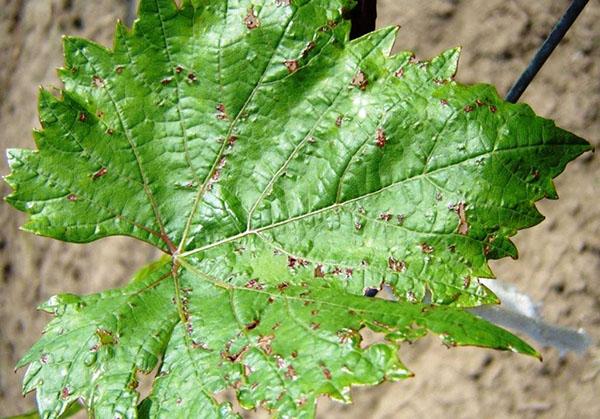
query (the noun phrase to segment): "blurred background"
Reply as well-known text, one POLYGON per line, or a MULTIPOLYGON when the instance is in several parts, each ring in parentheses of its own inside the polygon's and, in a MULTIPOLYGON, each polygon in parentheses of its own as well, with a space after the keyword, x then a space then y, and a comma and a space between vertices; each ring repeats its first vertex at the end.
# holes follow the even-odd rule
MULTIPOLYGON (((543 305, 543 315, 548 321, 573 328, 585 328, 594 343, 585 356, 561 355, 554 349, 541 349, 544 363, 512 354, 474 348, 446 349, 437 338, 428 338, 401 349, 402 358, 416 374, 415 378, 368 389, 354 388, 354 405, 347 406, 323 399, 318 411, 319 418, 600 418, 600 198, 600 168, 598 155, 588 153, 570 165, 556 183, 561 200, 540 202, 539 208, 547 218, 541 225, 521 232, 515 238, 521 259, 495 261, 492 266, 499 279, 515 284, 543 305)), ((89 293, 122 285, 136 269, 156 256, 153 248, 128 238, 111 238, 87 245, 66 244, 18 231, 25 216, 2 202, 0 206, 0 417, 34 409, 34 396, 21 397, 20 388, 24 370, 14 372, 14 365, 38 337, 49 316, 35 311, 36 306, 58 292, 89 293)), ((378 26, 401 24, 395 50, 413 50, 421 60, 429 58, 448 48, 463 45, 463 53, 457 78, 462 83, 491 82, 503 96, 569 3, 565 0, 379 0, 378 26)), ((131 17, 131 0, 0 0, 0 150, 12 147, 33 147, 31 129, 38 126, 36 103, 38 86, 58 86, 55 68, 62 66, 61 34, 81 35, 110 47, 115 20, 131 17)), ((555 120, 557 124, 591 141, 598 148, 600 140, 600 2, 592 0, 521 100, 530 104, 538 114, 555 120)), ((0 159, 0 175, 8 174, 6 159, 0 159)), ((0 185, 2 197, 10 191, 4 181, 0 185)))

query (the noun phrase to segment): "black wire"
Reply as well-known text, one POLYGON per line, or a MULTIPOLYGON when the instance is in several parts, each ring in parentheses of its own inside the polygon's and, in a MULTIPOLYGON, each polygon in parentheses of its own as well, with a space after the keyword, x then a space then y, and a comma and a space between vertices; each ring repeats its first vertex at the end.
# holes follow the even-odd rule
POLYGON ((551 54, 567 32, 573 23, 587 4, 589 0, 573 0, 570 6, 556 24, 546 39, 537 51, 525 70, 511 88, 505 98, 509 102, 516 103, 551 54))
POLYGON ((377 15, 377 0, 358 0, 356 6, 352 9, 350 17, 352 25, 351 28, 350 39, 354 39, 366 34, 375 30, 375 27, 377 15))

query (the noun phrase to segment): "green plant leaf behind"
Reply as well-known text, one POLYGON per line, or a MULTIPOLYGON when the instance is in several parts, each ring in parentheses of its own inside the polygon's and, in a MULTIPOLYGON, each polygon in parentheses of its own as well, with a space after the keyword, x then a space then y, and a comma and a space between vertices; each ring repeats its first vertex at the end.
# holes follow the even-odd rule
POLYGON ((24 230, 70 242, 88 242, 111 235, 129 235, 158 247, 168 256, 139 272, 128 287, 84 297, 60 295, 41 307, 57 315, 40 340, 18 365, 29 364, 23 391, 36 390, 41 416, 58 417, 74 400, 83 400, 95 416, 235 417, 232 407, 215 399, 215 393, 233 387, 243 408, 265 407, 280 417, 313 417, 317 396, 324 394, 348 402, 351 384, 371 385, 412 375, 397 358, 398 344, 433 331, 449 345, 476 345, 537 355, 531 347, 507 332, 463 311, 464 307, 496 302, 496 297, 476 280, 493 276, 487 260, 518 254, 509 237, 542 220, 534 202, 545 197, 557 198, 552 181, 571 160, 591 147, 583 140, 536 116, 528 106, 505 103, 489 85, 464 86, 454 81, 460 50, 450 49, 430 61, 417 61, 411 53, 390 54, 397 28, 384 28, 351 42, 345 13, 354 3, 349 0, 184 1, 180 7, 170 0, 141 0, 138 19, 132 30, 118 24, 112 50, 80 38, 65 37, 65 66, 59 73, 64 86, 60 98, 42 89, 39 104, 41 130, 35 132, 37 150, 9 150, 11 194, 6 201, 30 215, 24 230), (150 372, 159 369, 150 397, 138 407, 137 374, 150 372), (392 289, 394 301, 366 298, 365 289, 392 289), (381 335, 378 343, 366 344, 359 333, 366 327, 381 335))

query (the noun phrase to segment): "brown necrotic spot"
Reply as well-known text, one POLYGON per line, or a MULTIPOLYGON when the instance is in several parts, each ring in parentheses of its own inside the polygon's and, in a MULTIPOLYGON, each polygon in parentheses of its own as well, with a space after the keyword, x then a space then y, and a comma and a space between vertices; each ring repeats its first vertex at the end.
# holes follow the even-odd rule
POLYGON ((306 57, 310 52, 310 51, 316 47, 316 44, 312 41, 308 43, 307 44, 303 50, 301 51, 301 55, 302 57, 306 57))
POLYGON ((315 268, 313 273, 315 278, 323 278, 325 275, 325 273, 323 269, 323 265, 321 264, 317 264, 317 265, 315 268))
POLYGON ((260 21, 258 17, 256 15, 253 8, 249 8, 247 14, 244 19, 244 23, 248 29, 252 30, 258 28, 260 25, 260 21))
POLYGON ((341 127, 343 120, 343 115, 339 115, 338 117, 337 115, 336 121, 335 123, 337 127, 341 127))
POLYGON ((92 175, 92 179, 95 180, 100 179, 98 178, 102 177, 107 174, 108 171, 107 168, 103 167, 96 172, 92 175))
POLYGON ((114 130, 112 128, 108 128, 106 131, 106 134, 110 136, 112 136, 114 134, 114 130))
POLYGON ((260 321, 258 320, 253 320, 253 321, 249 323, 245 326, 246 330, 250 331, 251 330, 255 329, 260 323, 260 321))
POLYGON ((124 70, 124 66, 122 65, 117 65, 119 66, 115 67, 115 72, 118 74, 122 74, 124 70))
POLYGON ((299 66, 298 62, 299 61, 291 59, 293 60, 285 60, 283 63, 287 69, 289 73, 292 73, 298 70, 299 66))
POLYGON ((175 67, 175 71, 177 74, 181 74, 179 73, 183 72, 184 68, 180 65, 179 65, 175 67))
POLYGON ((87 116, 84 112, 80 112, 78 118, 78 119, 80 122, 84 122, 87 121, 87 116))
POLYGON ((221 103, 220 103, 216 105, 217 115, 217 119, 224 120, 228 119, 228 117, 226 111, 225 105, 221 103))
POLYGON ((332 379, 332 375, 329 369, 324 367, 323 366, 322 371, 324 376, 327 380, 331 380, 332 379))
POLYGON ((94 75, 92 79, 92 83, 95 87, 99 88, 104 87, 105 84, 103 79, 99 76, 98 75, 94 75))
POLYGON ((74 202, 78 200, 78 199, 77 195, 76 195, 72 193, 67 196, 67 200, 72 201, 70 202, 74 202))
POLYGON ((386 222, 391 220, 392 216, 390 213, 384 212, 379 215, 379 219, 386 222))
POLYGON ((351 85, 357 87, 361 90, 365 90, 368 84, 368 81, 366 77, 365 73, 359 70, 354 76, 351 81, 351 85))
POLYGON ((376 131, 376 142, 375 142, 377 147, 382 148, 386 145, 387 139, 384 131, 380 128, 379 127, 376 131))
POLYGON ((468 113, 473 111, 473 106, 471 105, 465 105, 463 109, 464 111, 464 112, 468 113))
POLYGON ((406 265, 404 261, 400 260, 397 259, 391 256, 388 259, 388 266, 392 271, 399 272, 404 272, 406 269, 406 265))
POLYGON ((166 78, 165 78, 161 80, 161 84, 163 85, 167 85, 171 83, 173 79, 170 77, 166 78))
POLYGON ((495 113, 497 111, 497 107, 493 105, 492 106, 491 104, 489 108, 492 113, 495 113))
POLYGON ((402 78, 404 75, 404 68, 401 68, 399 69, 394 73, 395 77, 400 78, 402 78))
POLYGON ((467 235, 469 230, 469 225, 467 221, 466 213, 465 208, 465 202, 460 202, 452 208, 459 217, 459 223, 457 229, 457 233, 461 235, 467 235))
POLYGON ((193 83, 197 81, 197 76, 192 72, 190 72, 187 76, 188 81, 189 83, 193 83))
POLYGON ((67 399, 70 395, 70 391, 68 387, 63 387, 61 391, 61 398, 63 399, 67 399))
POLYGON ((426 243, 422 243, 420 246, 422 252, 428 254, 432 253, 434 249, 433 248, 432 246, 426 243))

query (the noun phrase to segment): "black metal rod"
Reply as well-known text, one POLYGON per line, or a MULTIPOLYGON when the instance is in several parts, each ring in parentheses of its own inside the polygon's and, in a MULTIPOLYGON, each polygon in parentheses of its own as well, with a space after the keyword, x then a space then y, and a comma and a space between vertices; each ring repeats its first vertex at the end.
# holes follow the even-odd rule
POLYGON ((581 12, 587 4, 589 0, 573 0, 570 6, 556 24, 544 42, 536 52, 533 58, 525 70, 511 88, 505 98, 509 102, 516 103, 551 54, 570 28, 581 12))
POLYGON ((377 14, 377 0, 358 0, 356 5, 351 12, 351 24, 352 22, 350 39, 354 39, 366 34, 375 30, 377 14))

